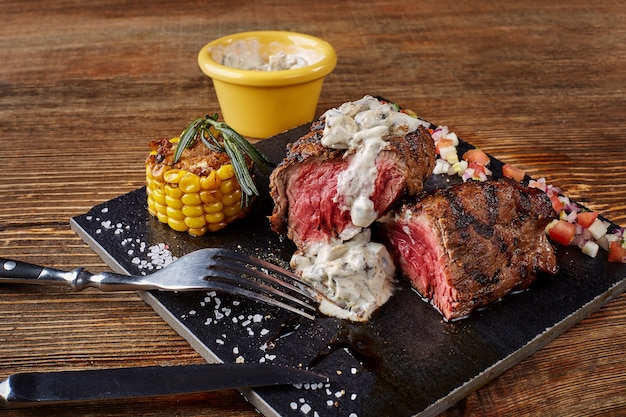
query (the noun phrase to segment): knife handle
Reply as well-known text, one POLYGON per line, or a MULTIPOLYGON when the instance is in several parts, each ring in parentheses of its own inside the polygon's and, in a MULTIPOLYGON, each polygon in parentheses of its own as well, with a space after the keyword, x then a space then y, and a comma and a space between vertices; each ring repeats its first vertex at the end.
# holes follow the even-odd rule
POLYGON ((63 285, 70 286, 76 276, 80 273, 80 269, 69 272, 41 266, 24 262, 4 258, 0 258, 0 283, 32 284, 55 285, 63 285))

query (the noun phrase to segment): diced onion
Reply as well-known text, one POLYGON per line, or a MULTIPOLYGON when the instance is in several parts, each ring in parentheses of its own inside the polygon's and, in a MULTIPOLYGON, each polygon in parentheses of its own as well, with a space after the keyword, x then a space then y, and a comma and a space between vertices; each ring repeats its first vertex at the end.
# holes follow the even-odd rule
POLYGON ((599 246, 596 242, 591 241, 587 241, 582 247, 582 252, 587 255, 593 258, 595 258, 598 252, 599 246))
POLYGON ((596 219, 593 223, 588 229, 589 231, 596 240, 600 238, 605 235, 606 235, 607 231, 607 227, 604 224, 600 219, 596 219))

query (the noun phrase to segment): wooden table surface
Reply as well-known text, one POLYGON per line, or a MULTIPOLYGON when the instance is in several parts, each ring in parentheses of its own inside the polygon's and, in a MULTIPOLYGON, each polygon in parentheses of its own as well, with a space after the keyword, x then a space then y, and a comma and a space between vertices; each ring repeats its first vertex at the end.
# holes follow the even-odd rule
MULTIPOLYGON (((229 33, 261 29, 293 30, 320 36, 335 46, 339 64, 325 82, 317 113, 367 94, 379 94, 410 108, 431 122, 448 125, 464 139, 505 161, 519 165, 535 178, 545 177, 577 201, 599 211, 622 227, 626 226, 626 10, 623 1, 525 1, 517 2, 465 1, 413 2, 389 0, 361 1, 144 1, 102 0, 87 2, 6 0, 1 2, 0 49, 0 256, 66 269, 82 266, 97 272, 108 267, 69 227, 69 219, 103 202, 144 185, 144 161, 149 140, 178 134, 192 118, 220 110, 210 80, 201 73, 196 62, 197 51, 208 41, 229 33)), ((16 372, 100 368, 134 365, 202 363, 203 359, 134 293, 70 292, 62 288, 0 286, 0 378, 16 372)), ((448 416, 624 415, 626 410, 626 298, 623 294, 447 412, 448 416)), ((118 415, 171 416, 255 416, 256 412, 236 390, 180 397, 5 412, 7 416, 61 415, 109 416, 118 415)))

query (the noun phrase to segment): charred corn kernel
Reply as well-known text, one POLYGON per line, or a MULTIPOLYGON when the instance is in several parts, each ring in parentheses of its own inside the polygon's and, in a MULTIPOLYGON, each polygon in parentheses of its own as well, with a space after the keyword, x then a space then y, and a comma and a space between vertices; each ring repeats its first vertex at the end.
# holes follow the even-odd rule
MULTIPOLYGON (((146 163, 146 184, 148 212, 162 223, 166 224, 174 230, 187 233, 194 236, 201 236, 209 232, 215 232, 225 228, 229 224, 245 216, 250 210, 241 208, 242 191, 235 175, 235 171, 231 163, 223 164, 218 168, 210 171, 205 175, 199 175, 190 171, 155 162, 156 153, 152 152, 146 163)), ((173 143, 179 140, 175 137, 173 143)))
POLYGON ((235 173, 234 168, 231 164, 225 164, 216 170, 217 177, 223 181, 231 178, 234 177, 235 173))
POLYGON ((216 201, 216 202, 204 205, 204 209, 205 213, 209 214, 213 214, 218 213, 222 211, 224 207, 222 202, 220 201, 216 201))
POLYGON ((222 200, 221 200, 224 206, 230 206, 234 204, 240 205, 241 199, 241 190, 242 189, 238 188, 233 191, 233 192, 229 194, 223 195, 222 200))
POLYGON ((220 212, 207 214, 205 216, 206 222, 210 224, 215 224, 223 222, 224 218, 225 217, 223 212, 221 210, 220 212))
POLYGON ((204 216, 205 213, 203 207, 200 205, 184 205, 181 210, 181 211, 185 217, 199 217, 204 216))
POLYGON ((216 171, 212 171, 209 175, 200 177, 200 184, 202 189, 205 190, 209 190, 216 189, 219 187, 221 180, 217 175, 216 171))
POLYGON ((192 193, 185 193, 181 198, 181 200, 184 205, 193 206, 200 206, 202 202, 201 197, 200 199, 200 194, 196 192, 192 193))
POLYGON ((163 176, 166 171, 169 170, 169 167, 163 165, 159 165, 152 167, 148 166, 146 167, 148 179, 150 177, 154 180, 163 182, 163 176))
POLYGON ((185 172, 181 177, 178 185, 180 189, 183 193, 194 193, 199 192, 201 188, 200 185, 200 177, 190 172, 185 172))

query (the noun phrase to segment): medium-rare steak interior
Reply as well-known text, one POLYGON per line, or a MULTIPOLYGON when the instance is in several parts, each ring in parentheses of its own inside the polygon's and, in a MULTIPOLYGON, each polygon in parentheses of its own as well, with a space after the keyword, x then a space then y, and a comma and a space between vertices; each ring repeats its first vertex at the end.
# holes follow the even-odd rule
POLYGON ((310 132, 294 143, 288 151, 287 156, 272 173, 270 179, 271 194, 275 204, 270 223, 274 231, 287 235, 299 248, 321 240, 328 242, 333 238, 347 240, 369 225, 402 198, 422 192, 424 182, 432 172, 435 159, 434 142, 420 120, 395 111, 395 125, 387 126, 394 118, 385 114, 394 110, 371 97, 366 102, 347 103, 338 110, 331 110, 312 126, 310 132), (327 146, 326 138, 339 136, 337 129, 345 136, 351 134, 356 143, 349 143, 347 137, 342 144, 336 138, 327 146), (352 125, 345 120, 358 120, 359 116, 367 128, 352 125), (367 112, 370 120, 363 120, 367 112), (351 125, 352 132, 344 125, 351 125), (387 109, 377 109, 372 107, 386 107, 387 109))
POLYGON ((445 188, 407 204, 380 224, 387 241, 387 246, 391 251, 402 274, 410 280, 413 287, 439 310, 447 320, 463 318, 475 310, 501 298, 511 291, 526 289, 536 278, 538 272, 556 273, 557 265, 554 249, 544 233, 544 228, 556 214, 547 195, 540 190, 524 187, 512 181, 503 179, 483 182, 471 181, 445 188))
POLYGON ((292 266, 334 304, 340 305, 339 309, 329 304, 330 309, 322 312, 359 321, 367 320, 372 312, 389 298, 393 291, 394 267, 388 252, 384 246, 370 241, 370 225, 403 199, 421 192, 425 180, 431 175, 435 162, 434 143, 423 121, 399 111, 390 103, 382 102, 371 96, 367 96, 328 111, 316 122, 312 124, 311 131, 293 144, 286 157, 270 175, 270 189, 275 205, 270 221, 273 231, 287 235, 299 249, 292 259, 292 266))

